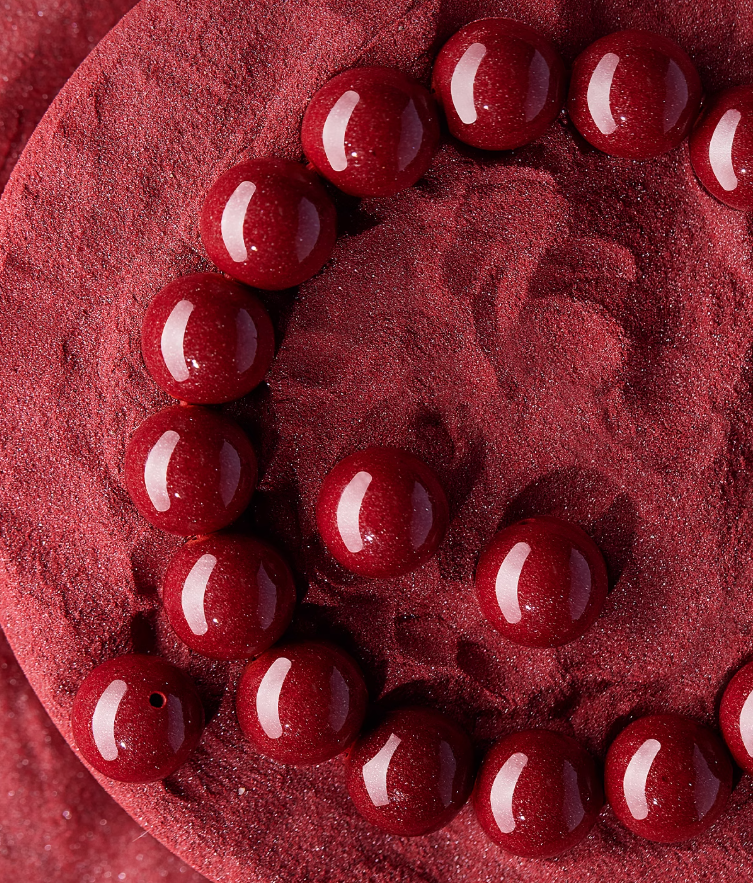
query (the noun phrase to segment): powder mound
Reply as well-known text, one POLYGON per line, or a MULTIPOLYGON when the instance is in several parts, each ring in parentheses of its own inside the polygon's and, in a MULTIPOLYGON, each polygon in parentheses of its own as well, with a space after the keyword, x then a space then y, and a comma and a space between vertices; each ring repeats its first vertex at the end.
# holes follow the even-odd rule
MULTIPOLYGON (((336 195, 342 231, 330 264, 298 291, 266 295, 280 347, 267 383, 224 411, 240 420, 259 452, 261 482, 243 526, 277 545, 307 588, 293 628, 298 634, 333 638, 359 658, 374 699, 433 703, 465 725, 480 750, 517 727, 546 726, 576 736, 601 758, 620 724, 633 714, 670 709, 713 724, 721 687, 750 651, 750 234, 746 218, 713 201, 695 182, 685 147, 645 164, 610 158, 591 150, 561 121, 538 143, 509 154, 482 154, 446 140, 425 179, 392 199, 356 201, 336 195), (471 582, 478 552, 500 526, 536 513, 573 519, 594 537, 607 557, 612 588, 602 617, 584 639, 555 650, 530 650, 503 643, 478 613, 471 582), (436 559, 401 580, 367 581, 346 574, 327 557, 315 533, 314 506, 322 478, 340 457, 369 443, 403 446, 434 467, 450 497, 451 530, 436 559)), ((553 862, 522 862, 488 844, 468 806, 446 830, 414 841, 383 835, 357 816, 345 794, 342 762, 293 771, 245 750, 231 700, 240 669, 193 655, 175 639, 162 612, 157 586, 176 541, 140 520, 124 491, 123 460, 128 437, 145 417, 168 403, 144 370, 139 349, 139 325, 152 295, 176 276, 208 269, 196 224, 203 198, 215 176, 243 158, 268 154, 301 160, 298 128, 309 96, 335 72, 355 63, 394 65, 427 82, 436 48, 461 24, 486 14, 522 16, 554 40, 569 61, 596 36, 620 27, 645 27, 676 38, 693 57, 708 88, 749 80, 750 7, 743 1, 705 17, 683 4, 609 2, 595 20, 580 0, 539 0, 523 12, 513 4, 454 0, 259 2, 178 0, 141 3, 64 88, 30 144, 0 203, 0 338, 5 344, 0 424, 5 460, 0 496, 3 625, 31 682, 67 740, 74 692, 93 665, 120 652, 154 650, 196 678, 211 719, 200 748, 178 774, 150 787, 102 783, 128 811, 182 858, 215 881, 376 881, 380 883, 498 881, 744 881, 751 877, 750 778, 741 780, 718 827, 693 843, 669 848, 635 839, 606 811, 587 842, 553 862)))

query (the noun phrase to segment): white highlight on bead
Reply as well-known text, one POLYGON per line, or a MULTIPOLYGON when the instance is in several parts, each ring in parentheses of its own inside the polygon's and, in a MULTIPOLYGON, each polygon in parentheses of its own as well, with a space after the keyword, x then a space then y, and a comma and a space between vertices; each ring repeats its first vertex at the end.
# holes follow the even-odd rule
POLYGON ((676 126, 680 117, 688 102, 688 86, 685 75, 679 65, 673 60, 669 58, 669 64, 666 74, 666 95, 664 105, 663 133, 667 133, 676 126))
POLYGON ((610 103, 610 92, 615 71, 621 58, 613 53, 606 53, 597 65, 590 79, 587 90, 587 102, 588 108, 595 124, 602 134, 609 135, 615 131, 617 124, 612 114, 610 103))
POLYGON ((364 545, 359 524, 360 510, 367 490, 372 480, 372 474, 361 470, 351 480, 342 491, 336 510, 336 519, 339 533, 344 544, 350 553, 357 553, 362 551, 364 545))
POLYGON ((718 122, 712 135, 708 149, 710 165, 715 176, 720 185, 727 193, 736 189, 738 185, 738 180, 733 166, 732 151, 736 131, 742 116, 738 110, 731 108, 725 112, 718 122))
POLYGON ((164 512, 169 510, 171 503, 167 488, 167 471, 171 457, 180 439, 180 434, 172 429, 164 432, 149 452, 144 469, 144 482, 147 493, 152 504, 157 512, 164 512))
POLYGON ((655 739, 647 739, 637 750, 626 767, 623 780, 623 787, 624 795, 629 811, 636 820, 643 820, 647 818, 649 811, 646 794, 646 787, 647 779, 651 766, 661 747, 661 743, 655 739))
POLYGON ((452 801, 454 780, 457 768, 457 762, 453 751, 449 743, 442 740, 439 747, 440 759, 440 769, 438 790, 444 807, 449 807, 452 801))
POLYGON ((750 692, 741 710, 739 718, 739 725, 741 737, 745 748, 750 756, 754 756, 754 692, 750 692))
POLYGON ((342 674, 338 668, 334 666, 330 678, 331 703, 330 708, 329 721, 334 732, 339 733, 345 724, 347 719, 350 708, 350 692, 347 684, 342 674))
POLYGON ((180 700, 176 695, 169 694, 167 698, 168 732, 168 741, 172 749, 177 752, 183 744, 185 737, 185 725, 183 713, 183 708, 180 700))
POLYGON ((345 133, 353 111, 360 99, 359 94, 352 90, 344 92, 330 110, 323 126, 323 146, 327 160, 334 171, 344 171, 348 164, 345 147, 345 133))
POLYGON ((236 317, 236 368, 241 375, 252 366, 255 359, 258 343, 257 327, 249 313, 244 309, 240 309, 236 317))
POLYGON ((241 469, 241 464, 240 457, 236 449, 228 441, 224 441, 220 453, 220 496, 225 507, 229 506, 235 495, 240 481, 241 469))
POLYGON ((193 634, 200 636, 207 633, 208 627, 204 606, 204 602, 207 585, 211 575, 217 563, 217 558, 210 554, 204 554, 196 561, 186 578, 182 589, 181 600, 182 610, 187 623, 193 634))
POLYGON ((115 761, 118 757, 118 747, 115 740, 115 720, 119 706, 128 688, 125 681, 119 679, 111 682, 98 699, 92 718, 91 728, 95 744, 104 760, 109 761, 115 761))
POLYGON ((522 616, 518 595, 518 585, 521 572, 525 562, 532 549, 526 542, 519 542, 512 547, 501 564, 496 577, 495 587, 497 603, 506 620, 512 624, 520 623, 522 616))
POLYGON ((187 380, 190 376, 184 353, 184 339, 188 320, 194 308, 194 304, 185 299, 178 302, 172 310, 163 328, 161 339, 161 351, 165 364, 174 380, 179 383, 187 380))
POLYGON ((376 755, 362 767, 362 776, 366 790, 375 807, 386 806, 389 802, 389 796, 387 790, 387 776, 389 765, 396 750, 402 741, 400 737, 392 732, 389 739, 376 755))
POLYGON ((304 196, 299 204, 298 228, 296 238, 296 254, 299 261, 303 262, 311 253, 319 239, 321 228, 319 214, 315 205, 304 196))
POLYGON ((452 74, 450 86, 452 103, 459 117, 464 124, 473 124, 477 119, 477 113, 474 98, 474 83, 479 66, 487 51, 486 47, 480 43, 473 43, 466 50, 458 62, 452 74))
POLYGON ((490 795, 491 810, 496 823, 502 832, 508 834, 513 832, 516 826, 516 822, 513 813, 513 800, 514 792, 520 776, 528 761, 528 756, 520 751, 510 756, 497 774, 491 788, 490 795))
POLYGON ((419 482, 414 482, 411 500, 412 505, 411 524, 411 544, 414 549, 418 549, 425 543, 433 524, 433 508, 427 489, 419 482))
POLYGON ((694 744, 693 763, 695 775, 694 788, 694 797, 698 815, 700 820, 705 817, 716 801, 720 786, 720 781, 710 768, 698 745, 694 744))
POLYGON ((257 692, 256 703, 257 714, 260 725, 267 736, 272 739, 277 739, 282 736, 283 730, 279 714, 279 706, 280 694, 286 677, 292 666, 292 661, 284 657, 279 657, 272 664, 262 679, 257 692))
POLYGON ((579 550, 572 548, 570 555, 570 572, 571 576, 569 600, 569 609, 573 621, 577 622, 585 612, 591 595, 591 572, 587 560, 579 550))
POLYGON ((424 132, 424 128, 413 100, 411 98, 401 114, 401 127, 397 158, 399 171, 405 170, 416 157, 421 147, 424 132))
POLYGON ((550 76, 550 69, 548 63, 539 51, 535 50, 530 63, 529 69, 528 88, 524 111, 526 123, 530 122, 537 117, 544 107, 548 95, 550 76))
POLYGON ((221 220, 221 235, 226 248, 232 260, 237 263, 241 263, 247 260, 248 255, 244 235, 244 224, 248 205, 256 190, 256 184, 250 181, 242 181, 236 188, 228 200, 224 208, 221 220))
POLYGON ((259 588, 258 605, 257 611, 261 628, 266 630, 273 621, 277 605, 277 589, 275 584, 268 574, 262 562, 260 564, 257 574, 257 583, 259 588))

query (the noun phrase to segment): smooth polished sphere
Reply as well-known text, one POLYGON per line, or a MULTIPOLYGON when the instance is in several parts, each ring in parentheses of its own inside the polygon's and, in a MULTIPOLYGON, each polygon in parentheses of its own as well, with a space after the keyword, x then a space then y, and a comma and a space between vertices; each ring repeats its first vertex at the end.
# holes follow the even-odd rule
POLYGON ((391 711, 375 726, 361 736, 349 752, 346 771, 348 791, 356 807, 365 818, 387 832, 403 836, 423 835, 442 828, 452 820, 468 799, 473 783, 474 754, 470 738, 455 721, 440 712, 424 708, 412 707, 391 711))
POLYGON ((260 301, 240 285, 217 274, 201 273, 180 278, 163 288, 152 300, 146 312, 142 326, 142 352, 147 369, 157 384, 170 395, 185 402, 207 404, 228 402, 242 397, 259 384, 269 368, 274 355, 274 335, 271 321, 260 301))
POLYGON ((323 482, 317 504, 317 522, 321 536, 328 550, 338 562, 352 572, 364 577, 389 578, 409 572, 427 561, 437 550, 447 531, 449 516, 446 496, 434 472, 418 458, 401 450, 389 447, 371 447, 348 456, 338 463, 323 482))
POLYGON ((720 727, 726 742, 737 764, 746 772, 753 773, 754 738, 754 695, 752 691, 753 670, 751 661, 738 671, 727 686, 721 701, 719 716, 720 727))
POLYGON ((165 778, 181 766, 199 742, 204 726, 204 713, 200 698, 192 681, 181 671, 158 657, 134 654, 117 657, 98 666, 86 677, 78 691, 73 704, 72 725, 75 742, 85 760, 103 775, 122 782, 145 783, 165 778))
POLYGON ((461 29, 444 45, 436 60, 433 73, 433 89, 444 110, 451 133, 463 143, 487 150, 504 150, 517 148, 540 137, 561 111, 565 98, 566 76, 564 65, 552 42, 524 23, 504 18, 490 18, 474 22, 461 29))
POLYGON ((727 89, 717 94, 707 105, 690 138, 690 151, 691 163, 698 178, 709 193, 730 207, 742 211, 752 211, 752 86, 740 86, 727 89))
POLYGON ((551 517, 536 517, 523 520, 497 533, 480 557, 476 573, 476 590, 482 613, 494 628, 511 641, 529 647, 554 647, 570 642, 581 636, 599 618, 607 593, 607 572, 604 559, 594 541, 576 525, 551 517))
POLYGON ((265 651, 281 638, 293 616, 296 598, 294 581, 288 566, 275 550, 259 540, 239 535, 218 534, 186 542, 172 557, 163 581, 163 605, 171 625, 180 639, 192 649, 210 658, 229 660, 253 658, 265 651))
POLYGON ((554 856, 574 847, 589 833, 603 807, 604 797, 595 762, 579 742, 570 737, 544 730, 529 730, 512 734, 496 744, 485 757, 478 775, 473 797, 473 805, 480 824, 491 840, 509 852, 522 857, 545 858, 554 856))
POLYGON ((220 269, 239 281, 261 289, 278 290, 299 285, 317 273, 330 257, 336 240, 336 210, 316 176, 297 163, 278 159, 254 159, 239 164, 220 176, 210 189, 205 200, 200 221, 201 237, 208 256, 220 269))
POLYGON ((657 842, 670 843, 691 839, 711 827, 723 811, 731 791, 732 767, 725 746, 715 733, 691 719, 677 715, 656 715, 639 719, 624 729, 610 746, 605 763, 605 785, 607 797, 618 819, 635 834, 657 842))
POLYGON ((662 154, 678 146, 689 133, 700 107, 702 92, 699 76, 688 55, 672 40, 646 31, 626 30, 607 35, 589 46, 574 62, 568 98, 568 113, 575 126, 588 142, 605 153, 625 158, 644 159, 662 154))
POLYGON ((305 155, 321 174, 346 193, 360 197, 389 196, 414 184, 428 169, 439 143, 439 126, 435 102, 429 92, 417 82, 398 70, 384 67, 353 68, 336 76, 315 93, 304 115, 301 137, 305 155))
POLYGON ((256 483, 257 473, 256 457, 249 441, 238 425, 220 414, 200 407, 175 405, 152 415, 136 430, 126 450, 125 461, 125 482, 132 499, 139 512, 156 527, 173 534, 188 536, 210 533, 228 525, 241 515, 247 506, 256 483))
POLYGON ((339 754, 356 738, 364 719, 368 697, 363 677, 355 661, 341 649, 329 643, 314 640, 285 644, 271 649, 247 666, 240 681, 236 698, 236 711, 241 728, 251 744, 258 752, 279 762, 294 765, 312 765, 327 761, 339 754))

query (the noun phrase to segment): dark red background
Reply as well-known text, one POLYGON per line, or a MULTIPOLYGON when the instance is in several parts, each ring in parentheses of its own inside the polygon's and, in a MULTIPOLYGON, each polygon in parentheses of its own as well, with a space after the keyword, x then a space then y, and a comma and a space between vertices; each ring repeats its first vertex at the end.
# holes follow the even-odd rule
MULTIPOLYGON (((566 124, 556 124, 539 144, 497 157, 446 143, 423 182, 391 200, 338 200, 343 229, 332 263, 298 293, 266 296, 282 342, 268 384, 226 412, 239 416, 259 450, 263 479, 246 523, 284 549, 306 590, 296 630, 337 639, 362 662, 374 697, 431 701, 466 725, 480 750, 513 728, 546 725, 577 736, 601 758, 618 725, 644 711, 676 710, 713 724, 721 687, 750 652, 750 272, 750 224, 698 188, 685 147, 645 164, 612 159, 588 148, 566 124), (472 575, 477 552, 501 524, 531 513, 570 517, 593 535, 607 556, 613 587, 602 618, 583 640, 555 651, 526 650, 503 643, 483 621, 473 598, 472 575), (323 475, 340 456, 369 443, 401 444, 433 465, 450 495, 452 525, 437 559, 402 580, 367 583, 331 564, 316 538, 313 506, 323 475)), ((139 354, 139 325, 150 296, 174 276, 206 268, 196 228, 201 199, 216 174, 250 154, 300 158, 298 127, 308 96, 338 69, 360 63, 396 65, 428 82, 432 56, 454 29, 480 14, 511 13, 548 33, 569 60, 593 38, 619 27, 647 27, 672 36, 691 54, 708 89, 750 81, 751 10, 747 2, 712 10, 690 3, 533 4, 424 2, 204 3, 144 2, 80 69, 36 133, 0 203, 3 483, 0 492, 3 625, 36 691, 67 738, 74 691, 93 663, 131 649, 155 649, 193 673, 213 717, 200 748, 182 771, 164 783, 140 788, 106 784, 121 804, 180 856, 219 881, 526 881, 749 880, 751 873, 751 778, 742 778, 718 827, 693 843, 669 848, 641 841, 622 829, 608 809, 588 841, 554 862, 527 862, 506 855, 485 841, 468 806, 445 831, 412 841, 382 835, 356 816, 344 793, 342 762, 300 772, 278 767, 245 751, 230 700, 237 669, 189 655, 169 632, 156 590, 167 552, 177 543, 138 519, 123 488, 123 452, 134 426, 167 401, 148 379, 139 354)))

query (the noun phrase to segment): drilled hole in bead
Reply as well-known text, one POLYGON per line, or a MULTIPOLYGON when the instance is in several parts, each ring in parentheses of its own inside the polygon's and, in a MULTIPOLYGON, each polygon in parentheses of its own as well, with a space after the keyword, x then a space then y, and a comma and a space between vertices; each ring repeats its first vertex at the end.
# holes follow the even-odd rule
POLYGON ((149 700, 150 705, 156 708, 161 708, 166 704, 166 699, 165 695, 159 692, 155 692, 150 695, 149 700))

